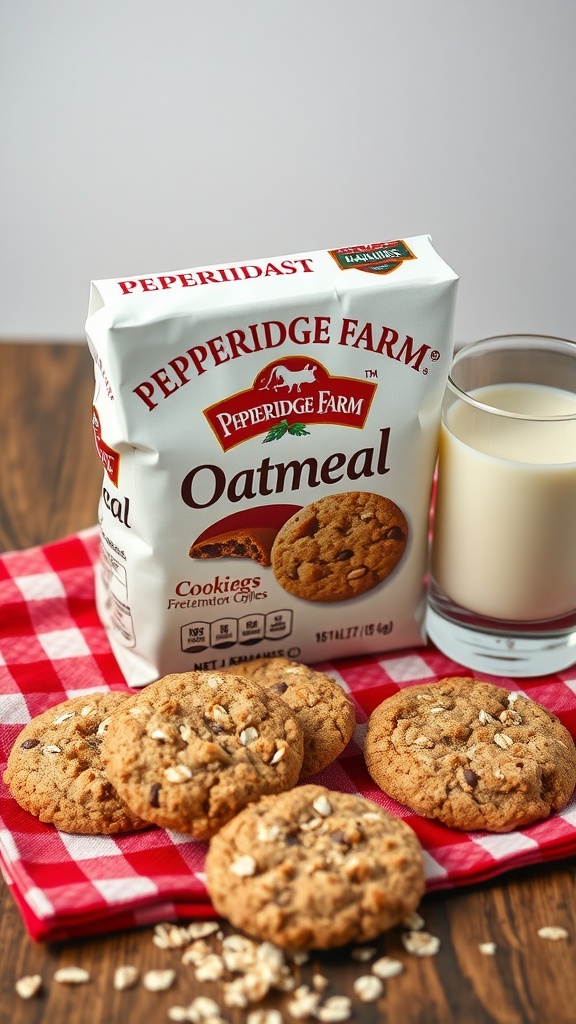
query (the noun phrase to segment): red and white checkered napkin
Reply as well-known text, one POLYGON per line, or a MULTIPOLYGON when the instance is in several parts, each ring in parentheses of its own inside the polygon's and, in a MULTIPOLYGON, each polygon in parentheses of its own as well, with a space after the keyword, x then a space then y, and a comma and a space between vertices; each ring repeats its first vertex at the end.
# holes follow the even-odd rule
MULTIPOLYGON (((0 781, 0 857, 4 875, 33 938, 55 940, 151 923, 162 920, 214 914, 206 893, 203 869, 206 844, 156 828, 120 837, 70 835, 40 822, 17 805, 0 781)), ((68 698, 102 689, 127 689, 96 614, 94 602, 94 565, 98 556, 98 533, 95 528, 50 545, 0 556, 0 772, 20 729, 35 715, 68 698)), ((374 784, 365 769, 361 748, 368 715, 383 699, 402 687, 466 671, 429 646, 384 655, 359 657, 320 666, 336 677, 356 701, 358 727, 344 755, 313 779, 331 788, 361 793, 410 823, 424 845, 428 890, 473 883, 526 864, 566 857, 576 853, 576 799, 561 813, 531 827, 508 834, 462 833, 419 817, 385 796, 374 784)), ((562 675, 523 681, 521 690, 553 711, 576 736, 576 668, 562 675)))

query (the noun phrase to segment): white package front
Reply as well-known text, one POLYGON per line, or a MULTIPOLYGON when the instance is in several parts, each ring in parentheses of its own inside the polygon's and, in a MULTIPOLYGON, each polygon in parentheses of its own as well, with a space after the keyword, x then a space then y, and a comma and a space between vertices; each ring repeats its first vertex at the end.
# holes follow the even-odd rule
POLYGON ((94 435, 105 473, 99 512, 103 552, 97 580, 97 608, 128 684, 139 687, 169 672, 226 667, 254 657, 282 655, 309 662, 422 644, 430 498, 436 456, 441 401, 450 364, 457 276, 436 254, 427 235, 416 238, 133 278, 92 282, 86 333, 95 364, 94 435))

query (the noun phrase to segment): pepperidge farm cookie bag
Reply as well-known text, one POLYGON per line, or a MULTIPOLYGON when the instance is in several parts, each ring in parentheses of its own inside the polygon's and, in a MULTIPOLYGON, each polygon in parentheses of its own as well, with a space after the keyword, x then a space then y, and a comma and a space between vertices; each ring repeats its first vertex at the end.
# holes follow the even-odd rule
POLYGON ((95 366, 94 435, 104 474, 99 513, 102 555, 97 581, 97 606, 127 683, 138 687, 170 672, 227 667, 253 657, 285 655, 308 663, 422 643, 430 495, 436 455, 441 400, 452 356, 453 318, 457 277, 435 252, 428 236, 337 249, 92 283, 86 331, 95 366))

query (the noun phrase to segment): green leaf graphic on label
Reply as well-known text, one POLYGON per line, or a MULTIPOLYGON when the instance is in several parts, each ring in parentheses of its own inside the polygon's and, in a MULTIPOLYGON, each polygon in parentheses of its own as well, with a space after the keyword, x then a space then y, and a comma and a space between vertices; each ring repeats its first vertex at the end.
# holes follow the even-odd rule
POLYGON ((287 432, 294 436, 302 436, 310 433, 306 428, 305 424, 299 422, 289 425, 286 419, 284 419, 270 429, 267 434, 263 439, 262 443, 265 443, 277 440, 284 436, 287 432))
POLYGON ((279 423, 271 428, 264 438, 262 443, 266 443, 272 441, 280 439, 289 429, 287 420, 284 419, 279 423))

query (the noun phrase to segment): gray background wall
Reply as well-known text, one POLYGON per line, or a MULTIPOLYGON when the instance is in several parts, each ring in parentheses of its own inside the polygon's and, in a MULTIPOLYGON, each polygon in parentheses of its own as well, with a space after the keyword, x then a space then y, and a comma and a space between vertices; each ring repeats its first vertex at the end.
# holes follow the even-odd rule
POLYGON ((576 0, 212 0, 51 0, 5 0, 0 7, 0 338, 82 338, 91 278, 123 276, 426 233, 461 277, 456 333, 460 343, 491 333, 532 330, 576 337, 575 289, 575 216, 576 0))

